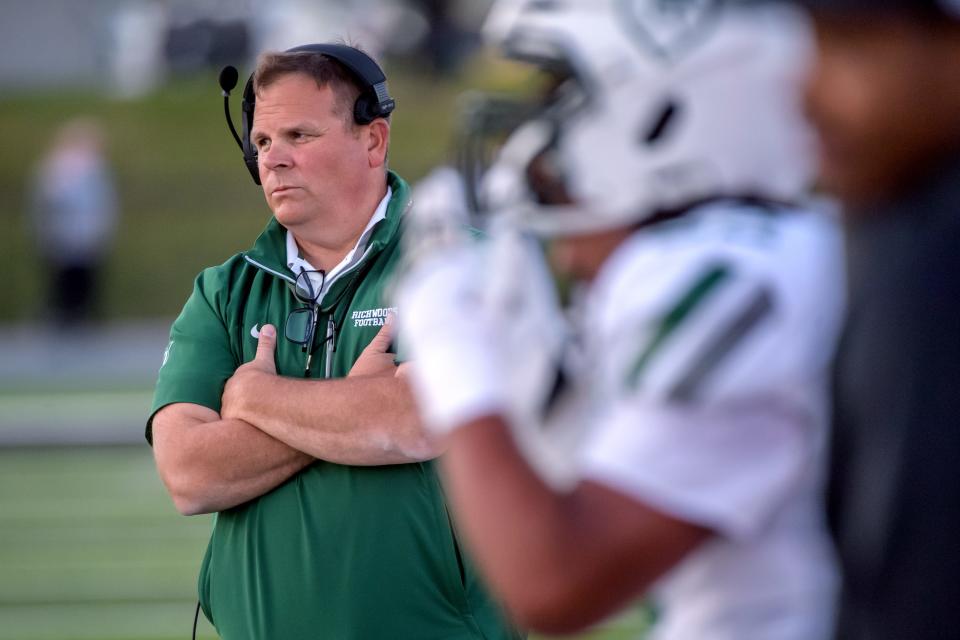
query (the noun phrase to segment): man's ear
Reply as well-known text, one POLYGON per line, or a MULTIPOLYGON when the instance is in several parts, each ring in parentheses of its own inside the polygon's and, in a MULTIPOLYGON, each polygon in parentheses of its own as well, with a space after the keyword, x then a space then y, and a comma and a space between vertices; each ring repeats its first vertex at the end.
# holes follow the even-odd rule
POLYGON ((390 124, 385 118, 377 118, 368 125, 367 149, 370 167, 375 168, 383 167, 386 162, 390 133, 390 124))

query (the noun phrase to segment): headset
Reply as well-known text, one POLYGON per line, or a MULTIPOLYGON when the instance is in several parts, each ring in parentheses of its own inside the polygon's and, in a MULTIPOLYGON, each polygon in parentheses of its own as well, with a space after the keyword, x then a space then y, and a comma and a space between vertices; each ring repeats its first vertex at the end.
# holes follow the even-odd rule
MULTIPOLYGON (((340 44, 309 44, 288 49, 284 53, 295 53, 304 52, 321 54, 339 63, 351 73, 361 86, 361 92, 354 105, 353 113, 354 123, 365 125, 378 118, 386 118, 395 110, 396 102, 388 93, 385 74, 379 65, 367 54, 351 46, 340 44)), ((238 135, 229 111, 229 92, 236 87, 239 76, 237 68, 227 65, 220 73, 219 82, 224 100, 224 112, 230 131, 242 150, 245 165, 255 183, 261 185, 257 150, 250 137, 254 116, 256 96, 254 88, 254 74, 250 75, 243 90, 241 106, 242 135, 238 135)))

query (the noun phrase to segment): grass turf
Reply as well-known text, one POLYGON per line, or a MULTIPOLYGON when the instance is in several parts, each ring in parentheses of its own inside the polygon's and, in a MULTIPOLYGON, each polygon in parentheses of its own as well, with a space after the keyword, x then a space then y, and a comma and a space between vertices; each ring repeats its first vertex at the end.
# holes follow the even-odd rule
MULTIPOLYGON (((0 640, 170 640, 189 637, 195 601, 195 580, 212 521, 208 516, 185 518, 177 515, 156 474, 149 450, 145 447, 0 449, 0 640)), ((624 640, 638 636, 643 616, 634 611, 599 630, 580 636, 580 640, 624 640)), ((217 638, 213 630, 201 617, 201 638, 217 638)))

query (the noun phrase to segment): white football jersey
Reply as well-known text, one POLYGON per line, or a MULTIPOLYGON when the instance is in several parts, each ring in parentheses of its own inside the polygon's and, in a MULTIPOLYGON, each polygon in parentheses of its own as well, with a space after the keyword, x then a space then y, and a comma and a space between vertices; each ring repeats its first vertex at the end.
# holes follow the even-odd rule
POLYGON ((842 240, 830 214, 768 209, 736 202, 715 202, 634 235, 609 258, 588 294, 585 314, 586 369, 576 394, 587 397, 587 431, 578 466, 580 476, 615 489, 673 517, 708 528, 716 534, 661 579, 651 595, 661 613, 653 636, 658 640, 821 640, 830 636, 838 577, 823 515, 822 490, 828 408, 828 367, 841 324, 844 302, 842 240))
POLYGON ((510 230, 494 230, 485 242, 465 250, 476 263, 478 293, 489 316, 497 319, 497 340, 511 359, 504 373, 513 396, 508 409, 517 444, 542 477, 561 490, 585 478, 608 486, 673 517, 708 528, 715 534, 663 577, 649 595, 660 613, 653 635, 656 640, 827 640, 831 635, 838 575, 823 516, 822 491, 827 425, 827 383, 829 364, 841 324, 844 304, 842 240, 836 221, 829 213, 766 208, 725 200, 704 205, 675 220, 640 230, 618 248, 570 314, 562 315, 538 244, 510 230), (558 387, 558 365, 565 371, 566 386, 558 387))

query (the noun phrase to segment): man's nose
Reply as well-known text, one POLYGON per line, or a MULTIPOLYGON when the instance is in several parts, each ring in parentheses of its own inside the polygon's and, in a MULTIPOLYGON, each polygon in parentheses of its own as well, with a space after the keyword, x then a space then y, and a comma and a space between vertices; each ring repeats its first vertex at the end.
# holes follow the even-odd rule
POLYGON ((268 148, 258 152, 259 162, 262 168, 273 170, 281 169, 291 166, 292 162, 292 158, 288 148, 283 143, 271 143, 268 148))

